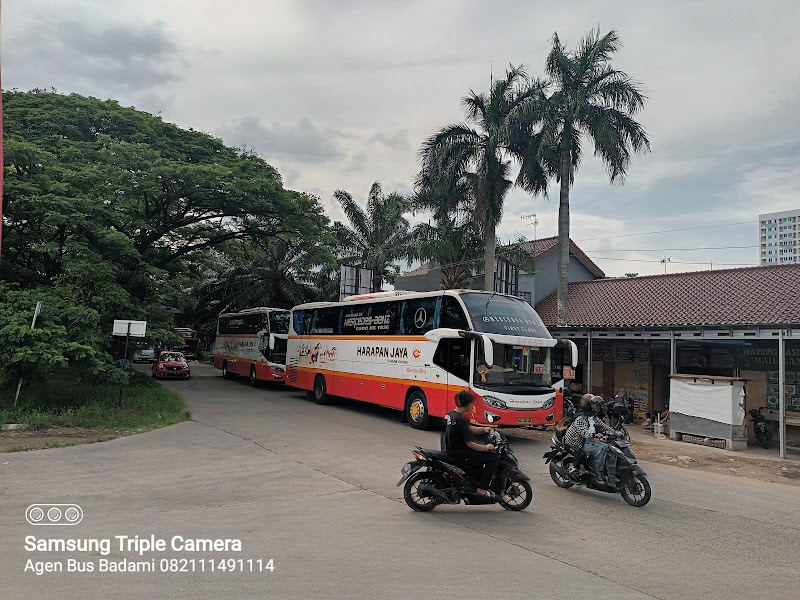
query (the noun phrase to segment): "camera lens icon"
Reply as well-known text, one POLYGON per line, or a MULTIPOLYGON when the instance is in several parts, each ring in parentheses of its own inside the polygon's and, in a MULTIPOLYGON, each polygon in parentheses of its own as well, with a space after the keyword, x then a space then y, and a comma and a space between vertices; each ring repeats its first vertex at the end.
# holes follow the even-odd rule
POLYGON ((30 525, 76 525, 82 521, 83 513, 81 507, 75 504, 32 504, 26 510, 25 516, 30 525))

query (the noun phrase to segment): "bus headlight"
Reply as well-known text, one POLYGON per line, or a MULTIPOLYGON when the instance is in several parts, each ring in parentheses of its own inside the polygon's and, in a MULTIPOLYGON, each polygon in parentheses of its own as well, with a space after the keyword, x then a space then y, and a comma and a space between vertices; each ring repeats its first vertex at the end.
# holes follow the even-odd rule
POLYGON ((548 409, 554 406, 555 401, 555 397, 549 399, 542 405, 542 409, 548 409))
POLYGON ((505 402, 495 397, 491 396, 482 396, 483 400, 486 405, 499 409, 506 409, 507 407, 505 402))

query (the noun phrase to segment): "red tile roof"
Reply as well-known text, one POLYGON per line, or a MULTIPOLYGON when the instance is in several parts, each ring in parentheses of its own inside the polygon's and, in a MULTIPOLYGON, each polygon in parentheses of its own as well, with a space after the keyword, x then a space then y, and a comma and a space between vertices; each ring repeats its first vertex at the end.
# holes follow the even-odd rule
MULTIPOLYGON (((520 246, 538 258, 549 254, 558 248, 558 238, 555 236, 532 241, 522 242, 520 246)), ((597 277, 605 277, 604 272, 592 261, 583 252, 571 239, 570 244, 571 254, 578 258, 585 267, 597 277)), ((403 276, 418 276, 427 274, 437 265, 432 261, 421 264, 421 266, 409 272, 401 274, 403 276)))
MULTIPOLYGON (((605 279, 568 284, 568 327, 616 327, 766 324, 800 324, 800 264, 771 266, 638 277, 605 279)), ((535 307, 547 326, 555 326, 557 322, 556 293, 543 300, 535 307)))

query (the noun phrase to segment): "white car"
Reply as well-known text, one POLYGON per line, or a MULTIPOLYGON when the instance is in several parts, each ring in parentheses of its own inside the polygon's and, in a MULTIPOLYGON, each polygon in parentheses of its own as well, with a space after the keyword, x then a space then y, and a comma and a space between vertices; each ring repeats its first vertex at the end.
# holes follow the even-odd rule
POLYGON ((146 348, 136 351, 132 361, 137 362, 152 363, 155 359, 155 348, 146 348))

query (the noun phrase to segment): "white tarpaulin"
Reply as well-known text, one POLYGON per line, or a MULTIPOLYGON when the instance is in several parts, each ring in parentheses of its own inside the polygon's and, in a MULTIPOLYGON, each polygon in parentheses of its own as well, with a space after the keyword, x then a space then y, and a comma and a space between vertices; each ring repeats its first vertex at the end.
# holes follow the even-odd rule
POLYGON ((740 426, 744 424, 745 412, 743 407, 745 402, 743 382, 726 380, 719 380, 714 383, 707 380, 685 380, 673 377, 670 384, 670 396, 669 407, 670 413, 677 413, 689 416, 707 419, 727 424, 740 426))

